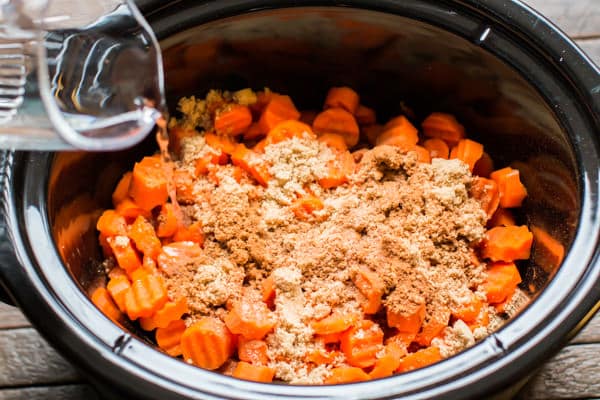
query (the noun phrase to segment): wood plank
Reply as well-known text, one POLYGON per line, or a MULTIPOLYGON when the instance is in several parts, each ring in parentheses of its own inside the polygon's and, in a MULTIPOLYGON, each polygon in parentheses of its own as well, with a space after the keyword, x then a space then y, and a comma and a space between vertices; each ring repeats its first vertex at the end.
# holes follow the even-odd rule
POLYGON ((33 387, 13 389, 0 389, 0 400, 21 400, 25 399, 30 400, 46 400, 50 399, 73 400, 100 400, 100 397, 96 391, 92 386, 85 384, 76 384, 74 385, 50 386, 33 387))
POLYGON ((0 330, 0 386, 18 386, 76 382, 81 379, 72 365, 63 358, 32 328, 0 330))
MULTIPOLYGON (((581 49, 588 55, 597 66, 600 66, 600 38, 596 39, 588 40, 577 40, 576 42, 581 49)), ((600 20, 599 23, 600 26, 600 20)))
POLYGON ((593 317, 579 334, 572 339, 571 344, 596 343, 600 343, 600 313, 595 313, 597 314, 593 317))
POLYGON ((574 38, 589 37, 600 37, 600 8, 597 0, 523 0, 526 4, 535 9, 559 27, 569 35, 574 38))
POLYGON ((600 397, 600 365, 598 361, 600 353, 600 343, 569 346, 560 351, 557 355, 544 364, 540 370, 518 395, 517 399, 535 400, 540 399, 570 399, 600 397))
POLYGON ((29 322, 21 312, 18 308, 10 306, 0 302, 0 329, 15 328, 26 327, 31 326, 29 322))

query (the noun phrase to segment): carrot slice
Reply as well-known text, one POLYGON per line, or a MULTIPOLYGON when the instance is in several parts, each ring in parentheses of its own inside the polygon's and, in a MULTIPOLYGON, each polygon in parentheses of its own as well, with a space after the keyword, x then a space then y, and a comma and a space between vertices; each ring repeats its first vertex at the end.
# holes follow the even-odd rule
POLYGON ((130 281, 126 274, 121 275, 117 275, 110 278, 107 284, 106 288, 121 312, 126 312, 125 301, 125 296, 131 285, 130 281))
POLYGON ((349 149, 358 143, 359 137, 359 128, 354 115, 342 108, 330 108, 318 114, 313 123, 313 130, 319 135, 327 133, 334 133, 343 136, 349 149))
MULTIPOLYGON (((516 225, 516 220, 512 212, 508 209, 498 208, 487 224, 488 228, 500 226, 511 226, 516 225)), ((534 236, 535 238, 535 233, 534 236)))
POLYGON ((258 139, 265 136, 266 132, 264 132, 258 123, 252 123, 249 127, 244 134, 243 139, 245 142, 257 140, 258 139))
POLYGON ((525 187, 521 182, 520 177, 519 170, 507 167, 502 169, 495 171, 490 174, 490 178, 496 182, 498 186, 500 194, 500 206, 503 208, 509 208, 520 207, 523 201, 527 195, 527 191, 525 187))
POLYGON ((257 296, 252 296, 246 293, 239 300, 234 301, 231 308, 223 319, 228 328, 232 333, 241 335, 247 339, 261 339, 274 328, 276 321, 273 314, 262 301, 258 300, 257 296))
POLYGON ((219 135, 236 136, 243 134, 248 129, 252 123, 252 115, 249 108, 246 106, 237 104, 233 104, 216 113, 214 123, 215 130, 219 135))
POLYGON ((121 317, 121 313, 113 301, 109 293, 105 287, 99 287, 95 289, 91 296, 91 300, 96 307, 105 315, 110 319, 116 323, 121 317))
POLYGON ((180 319, 171 322, 167 327, 157 329, 155 335, 157 345, 168 354, 175 357, 182 354, 181 344, 181 338, 186 328, 185 322, 180 319))
POLYGON ((164 204, 168 200, 167 182, 163 165, 159 157, 145 157, 134 165, 131 181, 129 189, 129 194, 138 206, 145 210, 151 210, 155 207, 164 204))
POLYGON ((458 122, 454 116, 444 113, 434 112, 427 117, 422 123, 423 134, 427 137, 439 138, 451 145, 455 145, 460 140, 465 137, 465 131, 463 126, 458 122))
POLYGON ((137 252, 133 247, 130 239, 125 236, 116 236, 114 237, 108 237, 107 241, 110 247, 111 248, 119 266, 125 270, 129 274, 141 266, 142 264, 141 260, 137 252))
POLYGON ((376 123, 376 114, 373 109, 363 105, 360 103, 354 114, 356 119, 359 126, 363 126, 372 125, 376 123))
POLYGON ((218 152, 224 153, 228 155, 231 155, 235 149, 237 143, 231 138, 227 136, 219 136, 211 132, 206 132, 204 137, 205 137, 206 144, 213 148, 218 152))
POLYGON ((366 368, 374 365, 377 359, 377 353, 381 350, 383 343, 383 332, 377 324, 369 320, 362 320, 341 334, 340 348, 345 355, 347 363, 352 366, 366 368))
POLYGON ((382 133, 376 138, 376 145, 390 145, 400 147, 404 152, 413 151, 418 141, 418 131, 405 116, 398 116, 389 121, 384 127, 382 133))
POLYGON ((476 162, 472 172, 474 176, 475 175, 486 178, 489 178, 491 173, 494 171, 494 164, 492 159, 489 154, 484 151, 480 159, 476 162))
POLYGON ((450 159, 458 159, 464 162, 469 166, 469 170, 472 172, 477 161, 482 157, 483 153, 483 145, 479 143, 469 139, 460 139, 456 146, 452 148, 450 155, 450 159))
POLYGON ((156 235, 160 238, 164 238, 169 237, 175 234, 178 228, 178 219, 173 204, 169 203, 166 203, 161 206, 161 209, 157 219, 156 235))
POLYGON ((342 135, 333 133, 325 133, 318 136, 318 141, 323 143, 332 148, 340 151, 344 151, 348 150, 348 147, 346 141, 342 135))
POLYGON ((185 314, 189 312, 187 304, 187 300, 184 296, 175 301, 167 301, 161 309, 157 310, 155 314, 147 318, 140 318, 140 325, 144 330, 149 331, 159 328, 165 328, 172 322, 180 319, 185 314))
POLYGON ((266 165, 261 162, 259 155, 242 144, 238 144, 231 156, 232 163, 237 166, 238 166, 247 172, 262 186, 267 187, 269 179, 271 178, 266 165))
POLYGON ((125 306, 128 316, 131 320, 135 320, 141 317, 150 317, 166 303, 168 299, 166 289, 162 277, 159 275, 147 273, 142 269, 138 269, 132 277, 132 281, 131 288, 125 293, 125 306))
POLYGON ((360 266, 354 275, 352 279, 355 285, 361 293, 366 298, 366 302, 362 306, 364 314, 375 314, 379 309, 381 305, 381 299, 384 289, 384 282, 375 272, 364 266, 360 266))
POLYGON ((341 108, 353 114, 357 111, 359 104, 360 99, 358 93, 351 88, 347 87, 333 87, 329 89, 326 98, 324 108, 341 108))
POLYGON ((409 347, 416 338, 416 333, 399 332, 385 340, 386 345, 394 343, 393 344, 405 349, 409 347))
POLYGON ((385 346, 383 355, 377 359, 373 368, 369 374, 372 379, 383 378, 392 375, 398 368, 401 362, 401 358, 407 354, 406 348, 395 343, 390 343, 385 346))
POLYGON ((155 260, 161 250, 161 243, 152 224, 142 216, 138 216, 129 229, 129 236, 133 241, 137 249, 145 255, 150 257, 155 260))
POLYGON ((192 362, 199 367, 211 370, 221 367, 234 352, 234 337, 223 322, 219 319, 214 317, 202 317, 195 323, 187 328, 181 337, 181 348, 184 360, 188 362, 192 362))
POLYGON ((500 200, 499 190, 495 181, 486 178, 478 177, 474 177, 471 185, 469 189, 469 195, 473 198, 478 201, 482 208, 486 213, 489 220, 494 214, 499 206, 500 200))
POLYGON ((353 156, 349 151, 338 153, 338 159, 328 164, 328 175, 319 179, 318 182, 320 186, 326 189, 330 189, 344 184, 349 181, 349 176, 354 173, 356 165, 353 156))
POLYGON ((127 224, 125 218, 114 210, 109 210, 104 211, 100 217, 97 222, 96 227, 99 232, 103 233, 107 236, 127 235, 127 224))
POLYGON ((452 314, 455 318, 460 319, 466 323, 470 323, 475 322, 479 315, 483 306, 483 302, 476 295, 472 293, 470 301, 461 305, 458 309, 453 312, 452 314))
POLYGON ((270 275, 262 281, 261 288, 262 299, 270 308, 274 305, 275 295, 276 295, 275 288, 274 279, 273 275, 270 275))
POLYGON ((420 331, 415 338, 415 342, 425 347, 430 345, 432 340, 440 335, 442 332, 448 325, 450 317, 450 311, 446 310, 441 310, 429 320, 425 321, 420 331))
POLYGON ((533 235, 526 226, 502 226, 495 227, 487 231, 481 247, 481 257, 495 261, 511 261, 529 258, 533 239, 533 235))
POLYGON ((423 145, 429 152, 431 158, 438 158, 449 159, 449 148, 447 144, 444 140, 437 138, 432 138, 424 141, 423 145))
POLYGON ((232 376, 236 378, 253 381, 267 383, 272 382, 274 375, 274 369, 264 366, 251 364, 244 361, 240 361, 236 366, 233 371, 232 376))
POLYGON ((204 242, 204 235, 202 225, 200 221, 196 221, 188 226, 179 226, 173 237, 173 242, 192 242, 196 243, 200 246, 203 246, 204 242))
POLYGON ((267 365, 268 361, 267 350, 267 343, 262 340, 248 340, 240 336, 238 343, 238 358, 242 361, 248 362, 257 365, 267 365))
POLYGON ((126 220, 131 221, 135 220, 140 215, 146 218, 151 218, 151 213, 147 210, 143 209, 136 204, 130 197, 127 197, 118 204, 115 209, 116 213, 126 218, 126 220))
POLYGON ((521 279, 519 272, 516 266, 513 262, 495 262, 490 265, 487 270, 487 276, 483 286, 488 302, 492 304, 500 303, 506 300, 515 290, 521 279))
POLYGON ((401 332, 415 335, 419 332, 426 314, 425 302, 417 305, 407 313, 403 314, 395 312, 390 308, 388 307, 386 311, 387 323, 389 327, 397 328, 399 332, 401 332))
POLYGON ((129 188, 132 176, 132 172, 128 170, 122 177, 119 181, 112 195, 112 202, 114 207, 115 207, 129 196, 129 188))
POLYGON ((322 344, 326 344, 339 343, 341 339, 341 332, 335 332, 337 333, 323 334, 316 334, 315 336, 315 340, 324 343, 322 344))
POLYGON ((346 330, 355 324, 358 318, 357 315, 351 314, 342 314, 334 313, 318 321, 313 321, 311 324, 312 329, 316 334, 325 335, 333 334, 342 332, 346 330))
POLYGON ((422 163, 430 163, 431 161, 431 157, 429 151, 425 148, 421 146, 418 145, 417 144, 413 150, 417 153, 417 160, 422 163))
POLYGON ((265 107, 258 122, 261 129, 265 133, 269 132, 279 123, 286 120, 297 120, 300 118, 300 114, 289 96, 286 96, 277 94, 273 94, 265 107))
POLYGON ((307 353, 306 358, 306 362, 311 362, 318 365, 330 364, 335 363, 336 359, 340 359, 343 356, 341 352, 337 351, 329 351, 323 347, 318 347, 307 353))
POLYGON ((313 130, 310 126, 302 122, 295 120, 283 120, 273 127, 267 134, 267 144, 275 144, 294 137, 301 138, 305 136, 312 138, 315 137, 313 130))
POLYGON ((400 360, 400 364, 396 371, 399 372, 405 372, 424 367, 435 363, 441 360, 442 358, 438 347, 433 346, 420 350, 414 353, 409 354, 400 360))
POLYGON ((310 219, 315 211, 324 209, 324 205, 321 199, 313 195, 307 195, 297 199, 290 207, 295 216, 300 220, 306 220, 310 219))
POLYGON ((563 245, 550 235, 548 232, 541 228, 533 225, 531 229, 534 239, 535 246, 534 257, 535 263, 541 267, 547 272, 549 273, 555 270, 563 261, 565 252, 563 245))
POLYGON ((357 382, 366 381, 371 379, 369 375, 360 368, 356 367, 349 367, 343 366, 331 369, 331 375, 323 382, 326 384, 339 384, 357 382))
POLYGON ((187 265, 195 263, 202 254, 202 249, 196 242, 173 242, 164 246, 163 245, 161 252, 157 258, 157 263, 160 270, 168 275, 171 275, 187 265))

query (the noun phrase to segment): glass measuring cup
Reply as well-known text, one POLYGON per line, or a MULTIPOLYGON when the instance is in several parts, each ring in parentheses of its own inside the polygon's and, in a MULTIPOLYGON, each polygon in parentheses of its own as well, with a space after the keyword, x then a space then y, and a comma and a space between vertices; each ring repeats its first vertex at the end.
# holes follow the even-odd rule
POLYGON ((78 149, 95 151, 104 150, 116 150, 132 146, 142 140, 152 129, 165 108, 161 54, 155 36, 131 0, 72 1, 58 0, 0 0, 0 148, 11 148, 21 150, 53 150, 78 149))

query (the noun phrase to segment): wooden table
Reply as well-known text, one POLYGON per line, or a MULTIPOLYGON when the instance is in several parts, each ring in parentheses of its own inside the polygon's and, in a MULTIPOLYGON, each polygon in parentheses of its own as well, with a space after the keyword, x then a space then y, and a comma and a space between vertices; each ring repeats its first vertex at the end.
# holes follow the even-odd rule
MULTIPOLYGON (((95 390, 82 379, 70 364, 54 351, 39 335, 17 309, 0 304, 0 400, 15 400, 20 399, 37 400, 56 399, 71 400, 82 399, 91 400, 99 398, 95 390)), ((517 397, 521 399, 568 399, 600 397, 600 312, 590 322, 568 345, 543 366, 517 397)), ((594 61, 600 65, 600 0, 526 0, 526 2, 546 16, 569 34, 594 61)))

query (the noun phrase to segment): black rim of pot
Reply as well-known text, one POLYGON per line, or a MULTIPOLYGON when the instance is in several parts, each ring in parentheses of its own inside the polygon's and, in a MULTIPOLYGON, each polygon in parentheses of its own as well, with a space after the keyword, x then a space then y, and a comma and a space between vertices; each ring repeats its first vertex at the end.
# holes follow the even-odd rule
MULTIPOLYGON (((479 397, 485 392, 502 389, 526 375, 564 341, 569 332, 597 302, 600 291, 600 270, 596 248, 600 227, 598 219, 598 141, 594 133, 600 129, 600 76, 598 70, 566 36, 532 11, 516 1, 492 0, 482 3, 472 0, 430 2, 413 0, 402 2, 345 1, 343 5, 388 12, 410 17, 442 28, 476 42, 490 28, 486 38, 479 44, 522 73, 555 109, 572 143, 576 143, 582 195, 580 223, 570 252, 554 280, 531 306, 512 322, 474 347, 439 364, 395 377, 353 385, 315 387, 303 386, 267 385, 237 380, 204 370, 188 367, 179 361, 166 356, 126 333, 96 311, 63 267, 51 238, 46 211, 47 174, 52 160, 52 154, 36 153, 5 153, 2 165, 4 180, 0 251, 1 274, 9 291, 37 328, 64 354, 101 382, 151 398, 202 397, 244 398, 271 398, 285 396, 296 398, 343 398, 387 398, 399 395, 421 397, 479 397), (554 104, 551 94, 568 94, 568 101, 554 104), (550 82, 540 80, 552 75, 550 82), (538 62, 532 65, 530 59, 535 58, 538 62)), ((276 7, 340 5, 335 1, 219 1, 191 3, 200 16, 189 23, 197 24, 251 10, 276 7)), ((184 1, 163 4, 150 1, 139 3, 160 36, 166 36, 185 27, 177 24, 177 14, 183 12, 184 1)))

